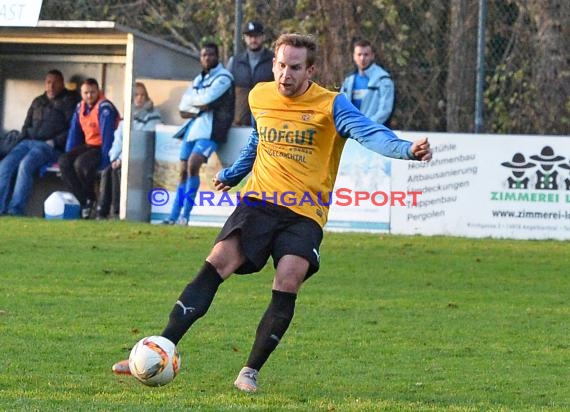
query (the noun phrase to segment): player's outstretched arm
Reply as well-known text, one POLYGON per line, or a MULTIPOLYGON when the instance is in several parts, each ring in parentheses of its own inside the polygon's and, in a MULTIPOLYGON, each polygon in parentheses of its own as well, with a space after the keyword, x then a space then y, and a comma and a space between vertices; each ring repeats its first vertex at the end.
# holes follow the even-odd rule
POLYGON ((340 135, 346 138, 352 138, 365 147, 372 151, 391 158, 410 160, 416 160, 411 150, 412 146, 412 142, 400 139, 393 131, 386 127, 371 120, 352 105, 344 94, 338 94, 335 98, 333 105, 333 114, 336 129, 340 135))

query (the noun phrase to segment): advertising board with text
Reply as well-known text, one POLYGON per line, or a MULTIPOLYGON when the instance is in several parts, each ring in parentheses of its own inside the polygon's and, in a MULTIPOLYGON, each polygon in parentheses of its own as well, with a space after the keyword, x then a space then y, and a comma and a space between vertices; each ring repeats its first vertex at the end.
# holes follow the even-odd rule
POLYGON ((412 140, 428 135, 434 152, 433 160, 429 163, 407 162, 392 162, 392 187, 398 187, 410 191, 421 191, 417 205, 404 208, 391 208, 391 232, 395 234, 450 235, 473 237, 487 237, 525 239, 570 239, 570 138, 554 136, 446 134, 401 132, 401 137, 412 140))

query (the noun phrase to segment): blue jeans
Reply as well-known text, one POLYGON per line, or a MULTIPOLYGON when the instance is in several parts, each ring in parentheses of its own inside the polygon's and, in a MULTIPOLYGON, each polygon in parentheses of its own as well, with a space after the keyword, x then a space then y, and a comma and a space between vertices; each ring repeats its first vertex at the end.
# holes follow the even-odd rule
POLYGON ((25 139, 16 145, 0 163, 0 214, 24 215, 26 206, 33 189, 33 182, 34 176, 42 166, 57 161, 58 152, 45 142, 36 140, 25 139), (10 199, 10 190, 15 177, 12 195, 10 199))

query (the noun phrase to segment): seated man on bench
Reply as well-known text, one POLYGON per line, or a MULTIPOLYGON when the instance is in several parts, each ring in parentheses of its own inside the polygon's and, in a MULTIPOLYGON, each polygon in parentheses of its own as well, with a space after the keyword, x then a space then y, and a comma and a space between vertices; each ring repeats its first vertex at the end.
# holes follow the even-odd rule
POLYGON ((98 173, 110 165, 109 151, 114 139, 114 132, 120 120, 120 116, 118 111, 111 101, 105 98, 96 79, 87 78, 81 86, 81 93, 82 101, 78 104, 72 120, 66 144, 66 153, 60 156, 59 163, 62 179, 78 200, 81 206, 81 217, 85 219, 90 218, 96 203, 95 185, 98 173))
POLYGON ((19 216, 24 215, 27 203, 33 189, 33 177, 43 167, 53 164, 64 150, 71 119, 79 98, 77 94, 65 88, 63 74, 58 70, 50 70, 45 77, 45 92, 33 100, 26 117, 20 136, 21 141, 0 161, 0 214, 5 214, 19 216))

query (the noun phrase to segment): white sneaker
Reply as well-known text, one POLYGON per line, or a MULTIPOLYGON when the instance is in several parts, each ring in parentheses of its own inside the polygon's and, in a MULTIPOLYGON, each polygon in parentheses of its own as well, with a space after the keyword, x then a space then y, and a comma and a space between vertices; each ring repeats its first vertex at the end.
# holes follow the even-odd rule
POLYGON ((243 367, 233 385, 238 389, 245 392, 253 393, 257 391, 257 381, 258 371, 254 369, 247 367, 243 367))
POLYGON ((179 225, 184 226, 188 225, 188 219, 184 218, 185 217, 181 217, 176 221, 176 225, 179 225))

